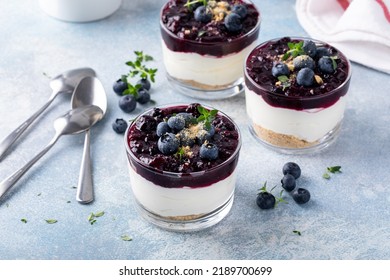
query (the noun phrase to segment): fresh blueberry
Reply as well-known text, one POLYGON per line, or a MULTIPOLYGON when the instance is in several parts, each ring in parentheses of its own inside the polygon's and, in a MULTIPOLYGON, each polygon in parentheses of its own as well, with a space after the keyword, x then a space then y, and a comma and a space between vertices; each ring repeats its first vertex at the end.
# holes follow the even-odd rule
POLYGON ((203 23, 207 23, 211 21, 212 17, 212 15, 209 9, 208 10, 206 6, 200 6, 195 10, 194 15, 195 20, 203 23))
POLYGON ((149 91, 151 87, 151 85, 150 81, 146 78, 142 78, 136 83, 142 86, 141 87, 149 91))
POLYGON ((166 122, 161 122, 157 124, 156 132, 157 136, 161 137, 163 135, 169 132, 171 132, 171 130, 169 126, 166 122))
POLYGON ((298 74, 297 72, 296 80, 299 85, 303 86, 308 87, 312 85, 314 81, 314 77, 315 75, 313 70, 309 68, 304 68, 300 70, 299 70, 298 74))
POLYGON ((212 125, 210 125, 210 127, 208 129, 205 127, 202 129, 197 133, 197 137, 199 145, 201 145, 206 141, 210 141, 214 135, 215 133, 215 127, 212 125))
POLYGON ((247 7, 245 5, 241 4, 237 4, 233 6, 232 11, 232 12, 238 14, 243 20, 247 15, 247 7))
POLYGON ((179 141, 173 133, 166 133, 159 138, 157 145, 159 150, 165 155, 173 154, 177 152, 179 147, 179 141))
POLYGON ((126 130, 128 126, 127 122, 125 120, 121 119, 116 119, 115 122, 112 123, 112 127, 115 132, 119 134, 123 134, 126 130))
POLYGON ((282 169, 283 175, 290 174, 296 179, 298 179, 301 175, 301 169, 299 165, 297 163, 293 162, 289 162, 285 163, 282 169))
POLYGON ((259 208, 264 209, 270 209, 275 207, 276 200, 275 197, 271 193, 267 192, 262 192, 257 195, 256 202, 259 208))
POLYGON ((128 88, 128 84, 121 79, 118 79, 113 85, 113 89, 116 94, 120 96, 122 96, 124 91, 128 88))
POLYGON ((324 56, 331 56, 331 52, 330 52, 329 48, 325 47, 318 47, 317 50, 316 54, 316 58, 318 59, 324 56))
POLYGON ((272 75, 275 77, 283 76, 288 76, 290 73, 288 66, 284 63, 282 62, 278 62, 280 63, 276 63, 272 68, 272 75))
POLYGON ((176 115, 177 116, 183 117, 185 121, 185 127, 187 127, 191 124, 193 124, 196 120, 194 116, 190 113, 181 112, 176 115))
POLYGON ((145 104, 150 101, 151 97, 147 89, 141 87, 137 92, 137 96, 136 101, 141 104, 145 104))
POLYGON ((293 60, 294 69, 297 70, 304 69, 302 68, 307 68, 314 69, 315 67, 315 63, 314 61, 310 56, 306 55, 302 55, 295 57, 293 60))
POLYGON ((333 73, 335 70, 333 65, 333 61, 330 57, 326 56, 322 56, 318 61, 318 66, 321 71, 321 72, 329 74, 333 73))
POLYGON ((180 146, 186 146, 193 147, 195 143, 195 139, 189 136, 189 134, 187 130, 185 129, 183 130, 182 130, 178 133, 178 137, 180 141, 180 146))
POLYGON ((185 126, 185 119, 181 116, 177 116, 177 115, 169 118, 167 122, 169 126, 172 130, 172 131, 177 132, 181 131, 185 126))
POLYGON ((203 159, 210 160, 214 160, 218 158, 218 148, 215 144, 211 143, 206 143, 202 145, 200 149, 200 157, 203 159))
POLYGON ((302 48, 306 54, 313 58, 316 56, 317 48, 314 42, 310 40, 305 40, 303 44, 302 48))
POLYGON ((301 188, 299 188, 294 191, 293 190, 292 196, 295 202, 299 204, 303 204, 308 202, 309 201, 311 196, 309 191, 307 189, 301 188))
POLYGON ((295 189, 296 185, 296 180, 294 176, 288 173, 284 175, 285 176, 281 179, 282 187, 288 192, 290 192, 295 189))
POLYGON ((224 24, 228 31, 234 33, 239 32, 242 30, 243 26, 241 21, 241 17, 238 14, 234 13, 230 13, 230 14, 226 16, 224 20, 224 24))
POLYGON ((124 112, 129 113, 133 111, 136 107, 137 102, 134 96, 132 95, 125 95, 121 97, 119 101, 119 106, 124 112))

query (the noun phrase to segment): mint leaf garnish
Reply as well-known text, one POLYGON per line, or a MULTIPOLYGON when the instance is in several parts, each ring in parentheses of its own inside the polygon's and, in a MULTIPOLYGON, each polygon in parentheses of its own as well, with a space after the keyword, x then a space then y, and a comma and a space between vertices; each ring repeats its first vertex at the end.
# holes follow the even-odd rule
POLYGON ((204 125, 207 130, 210 129, 212 121, 213 121, 218 112, 218 110, 214 109, 213 110, 209 110, 201 106, 198 106, 197 108, 200 115, 197 119, 197 122, 204 122, 204 125))
POLYGON ((282 60, 287 60, 290 56, 294 58, 300 55, 304 54, 303 45, 303 41, 301 41, 297 43, 289 42, 287 44, 289 48, 289 50, 283 55, 282 60))

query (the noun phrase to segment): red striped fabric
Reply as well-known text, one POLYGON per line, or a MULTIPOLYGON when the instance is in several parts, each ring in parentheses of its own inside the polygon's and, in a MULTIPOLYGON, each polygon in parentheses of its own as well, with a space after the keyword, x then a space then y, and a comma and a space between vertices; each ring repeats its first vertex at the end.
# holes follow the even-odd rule
POLYGON ((389 9, 386 4, 383 0, 376 0, 376 1, 381 7, 383 9, 384 15, 388 22, 390 23, 390 14, 389 9))

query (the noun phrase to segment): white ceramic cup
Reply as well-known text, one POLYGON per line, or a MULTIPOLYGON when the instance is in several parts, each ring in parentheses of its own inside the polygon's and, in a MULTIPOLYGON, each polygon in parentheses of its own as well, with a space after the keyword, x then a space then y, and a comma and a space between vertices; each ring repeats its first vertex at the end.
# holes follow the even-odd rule
POLYGON ((39 0, 40 7, 49 15, 55 18, 66 21, 75 22, 85 22, 97 20, 107 17, 112 14, 121 6, 122 0, 39 0))

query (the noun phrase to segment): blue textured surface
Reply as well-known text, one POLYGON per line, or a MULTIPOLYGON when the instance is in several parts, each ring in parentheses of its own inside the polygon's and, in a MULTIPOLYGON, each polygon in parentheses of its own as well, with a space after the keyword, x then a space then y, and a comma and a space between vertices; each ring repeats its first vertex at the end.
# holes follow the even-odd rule
MULTIPOLYGON (((390 147, 389 125, 390 121, 389 76, 353 63, 353 74, 344 124, 337 142, 323 153, 305 156, 290 156, 278 154, 259 145, 248 132, 244 95, 222 101, 210 101, 206 103, 229 114, 240 126, 243 139, 235 201, 231 212, 221 223, 205 231, 187 234, 168 232, 155 227, 142 220, 134 209, 122 136, 112 132, 111 123, 118 117, 132 119, 145 108, 140 107, 132 114, 122 113, 117 104, 118 98, 111 89, 113 81, 130 69, 123 63, 133 58, 133 50, 143 50, 155 58, 154 66, 158 67, 157 83, 153 85, 152 98, 159 104, 197 101, 173 92, 166 81, 160 45, 159 10, 164 0, 125 1, 119 11, 105 20, 85 24, 65 23, 49 17, 40 10, 37 1, 12 1, 0 0, 0 113, 0 138, 4 137, 46 102, 50 95, 49 80, 43 73, 53 76, 72 68, 88 66, 96 70, 107 91, 108 99, 108 112, 104 120, 92 128, 92 146, 96 201, 89 205, 82 205, 75 202, 76 189, 84 135, 65 136, 25 175, 0 203, 0 259, 390 259, 390 189, 389 185, 390 147), (289 202, 269 211, 262 211, 255 205, 256 192, 266 180, 269 186, 280 185, 282 165, 288 161, 296 161, 302 168, 302 175, 297 184, 310 190, 312 198, 308 204, 298 207, 287 194, 284 198, 289 202), (330 180, 322 179, 326 166, 342 165, 342 173, 333 175, 330 180), (88 214, 105 210, 105 215, 92 225, 88 221, 88 214), (134 239, 128 243, 120 238, 125 233, 134 239), (44 219, 58 219, 58 224, 47 224, 44 219), (302 235, 293 234, 298 229, 302 235)), ((0 181, 19 168, 46 145, 54 135, 53 120, 70 108, 70 96, 60 96, 44 114, 13 147, 4 160, 0 162, 0 181)), ((287 35, 307 36, 296 19, 293 0, 255 1, 262 13, 263 19, 259 41, 287 35)))

